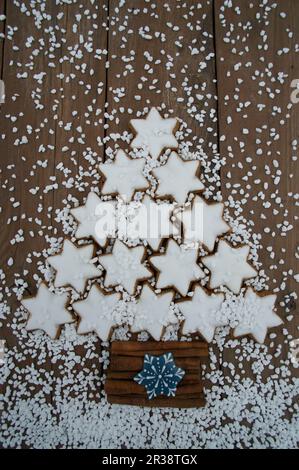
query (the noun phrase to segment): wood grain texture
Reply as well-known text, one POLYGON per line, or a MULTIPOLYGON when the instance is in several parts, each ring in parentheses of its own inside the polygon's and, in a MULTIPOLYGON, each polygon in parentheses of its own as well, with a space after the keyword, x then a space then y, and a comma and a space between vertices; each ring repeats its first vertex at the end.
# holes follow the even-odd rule
MULTIPOLYGON (((299 321, 296 312, 296 299, 285 297, 289 293, 299 291, 292 275, 287 272, 299 273, 298 259, 295 255, 298 229, 298 213, 296 195, 298 191, 298 159, 294 160, 291 143, 295 139, 299 140, 299 105, 292 105, 290 98, 292 79, 299 79, 299 62, 295 50, 298 43, 299 8, 297 0, 279 0, 277 9, 268 9, 258 0, 252 0, 250 9, 245 0, 234 0, 232 8, 226 0, 197 2, 193 1, 158 3, 156 9, 147 13, 141 10, 149 4, 142 0, 128 0, 122 8, 116 0, 96 2, 82 0, 76 4, 46 2, 46 11, 50 18, 46 24, 47 30, 54 27, 59 47, 53 51, 54 59, 49 58, 47 50, 51 45, 51 34, 35 27, 34 18, 23 14, 11 0, 0 0, 0 14, 6 13, 6 22, 0 22, 0 34, 7 25, 17 29, 3 43, 0 64, 7 91, 6 103, 1 108, 1 133, 7 137, 0 142, 1 172, 2 229, 0 235, 0 265, 5 267, 6 277, 2 281, 5 297, 13 313, 20 305, 15 292, 20 278, 26 279, 28 295, 36 292, 36 274, 41 275, 41 257, 46 256, 51 237, 64 236, 61 223, 56 216, 62 208, 81 203, 91 188, 99 185, 97 172, 91 173, 90 157, 98 162, 110 156, 119 145, 127 150, 128 140, 114 137, 128 132, 128 120, 152 106, 162 107, 162 114, 176 115, 186 122, 191 149, 196 150, 199 142, 209 157, 218 152, 228 161, 221 177, 221 188, 225 201, 247 199, 240 211, 237 207, 229 207, 230 216, 236 218, 244 216, 253 233, 261 235, 259 258, 271 289, 278 289, 279 301, 285 301, 294 317, 288 322, 283 306, 278 308, 292 334, 298 336, 299 321), (89 42, 102 51, 97 58, 81 45, 83 57, 76 57, 73 53, 78 44, 78 37, 70 27, 79 8, 83 12, 89 8, 91 15, 83 15, 78 29, 88 47, 89 42), (31 49, 25 46, 24 38, 30 37, 33 33, 39 53, 34 59, 34 70, 30 69, 31 49), (196 100, 202 93, 207 104, 197 119, 188 98, 196 100), (182 39, 180 45, 174 43, 175 33, 167 23, 180 26, 182 39), (206 50, 193 55, 188 46, 193 41, 195 46, 207 44, 206 50), (27 135, 27 145, 15 146, 15 126, 18 136, 27 135), (140 29, 145 24, 150 25, 151 41, 141 36, 140 29), (19 230, 24 236, 24 243, 11 243, 19 230), (264 50, 262 34, 265 28, 269 45, 268 50, 264 50), (43 71, 47 73, 39 84, 34 75, 43 71), (147 57, 152 57, 152 69, 146 69, 147 57), (41 170, 37 160, 48 161, 47 166, 41 170), (283 85, 278 81, 281 72, 286 74, 283 85), (290 48, 290 54, 278 53, 285 47, 290 48), (10 257, 15 261, 12 267, 6 269, 10 257), (16 76, 28 72, 26 81, 16 76), (68 132, 65 127, 71 120, 73 128, 68 132), (286 221, 295 228, 287 232, 286 221), (69 175, 76 174, 75 182, 69 181, 69 175), (252 22, 253 28, 245 28, 248 20, 252 22), (46 43, 44 48, 38 44, 44 38, 46 43), (55 68, 48 66, 52 61, 59 65, 55 68), (292 39, 287 32, 287 28, 294 32, 292 39), (286 20, 280 16, 281 11, 287 14, 286 20), (15 115, 19 118, 16 125, 12 119, 15 115), (269 198, 271 208, 264 207, 269 198), (98 14, 97 21, 93 20, 92 14, 98 14), (35 131, 28 133, 27 124, 35 131), (204 61, 206 69, 198 69, 204 61), (87 72, 80 68, 84 62, 87 72), (35 104, 39 102, 41 106, 37 111, 35 104), (279 184, 273 177, 276 171, 279 184), (273 98, 269 90, 276 90, 273 98), (8 195, 13 199, 6 203, 8 195), (64 14, 57 18, 58 11, 64 14)), ((190 371, 185 383, 193 383, 202 352, 200 347, 191 358, 181 345, 176 353, 178 360, 187 361, 190 371)), ((223 362, 238 365, 235 345, 225 349, 223 355, 213 346, 218 359, 213 366, 221 370, 223 362)), ((282 343, 280 357, 287 358, 288 341, 280 328, 275 339, 266 339, 272 353, 282 343)), ((133 371, 117 369, 117 363, 107 380, 129 380, 133 371)), ((53 365, 49 358, 43 366, 57 381, 61 379, 61 363, 53 365)), ((9 324, 0 331, 9 347, 18 346, 9 324)), ((244 376, 256 380, 251 364, 243 363, 244 376)), ((123 352, 124 365, 132 364, 132 351, 123 352)), ((126 397, 110 396, 110 401, 126 402, 126 397)), ((83 357, 86 351, 82 346, 75 351, 83 357)), ((207 185, 215 193, 215 184, 207 180, 207 185)), ((224 374, 229 378, 232 372, 224 367, 224 374)), ((37 357, 31 360, 40 371, 37 357)), ((188 400, 181 399, 180 406, 187 405, 188 400)), ((29 366, 20 361, 19 368, 29 366)), ((278 356, 273 365, 281 364, 278 356)))
MULTIPOLYGON (((221 176, 221 184, 224 200, 228 202, 229 213, 234 218, 244 222, 251 233, 251 240, 258 240, 259 247, 258 251, 259 261, 270 289, 278 294, 277 309, 292 336, 298 337, 299 318, 296 313, 298 285, 293 275, 299 272, 298 241, 298 204, 297 200, 298 186, 298 152, 291 144, 299 138, 299 105, 291 102, 292 81, 299 78, 299 68, 297 46, 299 39, 299 9, 297 0, 280 1, 266 9, 258 0, 250 1, 250 7, 241 0, 234 1, 232 5, 222 0, 215 0, 215 28, 219 108, 219 152, 228 161, 221 176), (247 29, 249 23, 254 26, 247 29)), ((276 336, 274 340, 267 336, 266 342, 272 352, 281 344, 282 352, 273 362, 277 365, 288 357, 289 345, 281 327, 275 330, 276 336)), ((224 361, 235 362, 235 349, 230 347, 225 350, 224 361)), ((248 363, 247 370, 248 375, 254 377, 248 363)))
POLYGON ((156 406, 181 408, 198 407, 204 406, 205 402, 204 395, 204 388, 201 365, 207 359, 208 353, 208 343, 196 341, 192 343, 178 342, 154 342, 150 341, 144 342, 127 341, 125 342, 112 342, 110 352, 110 363, 105 384, 105 390, 109 402, 113 404, 127 404, 137 406, 145 406, 152 407, 156 406), (144 387, 138 384, 133 380, 137 373, 143 369, 144 354, 161 355, 166 352, 172 352, 177 366, 182 368, 185 372, 185 376, 178 385, 175 397, 166 397, 162 396, 149 400, 144 387))

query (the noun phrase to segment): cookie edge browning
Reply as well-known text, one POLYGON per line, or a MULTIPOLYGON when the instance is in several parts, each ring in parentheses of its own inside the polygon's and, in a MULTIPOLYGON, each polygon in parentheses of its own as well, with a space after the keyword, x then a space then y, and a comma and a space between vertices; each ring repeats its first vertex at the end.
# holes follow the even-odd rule
MULTIPOLYGON (((29 295, 21 298, 20 302, 22 306, 26 311, 28 315, 26 322, 25 328, 27 332, 41 331, 49 338, 54 341, 57 341, 60 337, 62 330, 65 326, 67 324, 71 324, 77 322, 77 319, 75 315, 73 315, 72 311, 68 310, 68 307, 72 307, 71 300, 71 291, 66 291, 65 294, 67 294, 67 300, 65 304, 64 305, 65 308, 70 314, 73 318, 72 322, 59 325, 57 329, 57 333, 55 337, 53 338, 45 331, 41 328, 27 329, 27 325, 29 320, 32 316, 31 312, 24 306, 22 302, 23 300, 32 299, 36 298, 36 295, 29 295)), ((42 281, 39 286, 37 290, 37 292, 41 285, 43 285, 49 290, 50 290, 48 285, 47 285, 46 281, 42 281)), ((52 293, 56 295, 60 295, 61 294, 56 294, 55 292, 49 291, 52 293)))
MULTIPOLYGON (((70 304, 71 307, 73 312, 74 312, 76 317, 77 317, 76 330, 77 335, 82 336, 86 336, 90 334, 95 334, 99 340, 105 342, 99 336, 95 330, 93 330, 89 332, 83 333, 79 333, 78 330, 79 326, 82 321, 82 318, 79 313, 78 314, 73 306, 73 305, 78 302, 82 302, 82 301, 86 300, 93 286, 102 294, 105 296, 109 297, 111 295, 117 295, 118 297, 117 303, 123 299, 121 292, 106 292, 101 286, 96 283, 94 283, 90 288, 85 299, 83 296, 78 299, 70 304)), ((114 330, 117 326, 113 327, 113 325, 110 329, 107 340, 105 341, 110 341, 111 338, 113 334, 114 330)))
MULTIPOLYGON (((146 280, 147 281, 143 281, 141 290, 140 291, 138 295, 137 301, 139 300, 144 286, 148 286, 152 292, 153 292, 156 297, 160 297, 164 295, 165 294, 170 293, 172 294, 172 298, 170 304, 175 302, 175 298, 176 292, 174 289, 169 287, 162 290, 163 289, 157 289, 162 291, 161 292, 157 294, 154 287, 146 280)), ((131 328, 133 326, 131 325, 130 324, 129 330, 132 335, 137 335, 143 332, 147 332, 149 334, 153 341, 157 342, 161 341, 161 339, 163 336, 166 330, 167 326, 163 326, 163 328, 159 340, 157 340, 146 330, 141 330, 137 332, 133 332, 131 328)))
MULTIPOLYGON (((152 109, 156 109, 159 113, 161 116, 160 112, 157 107, 153 106, 152 106, 147 113, 145 117, 135 118, 131 119, 129 122, 129 128, 132 132, 134 137, 133 138, 132 142, 130 143, 130 147, 132 150, 145 148, 143 147, 133 147, 132 144, 133 140, 134 140, 138 133, 132 124, 132 121, 137 119, 141 120, 145 120, 146 118, 149 114, 152 109)), ((165 154, 166 150, 176 151, 177 150, 179 146, 179 142, 177 140, 177 146, 175 147, 164 147, 161 151, 157 158, 152 157, 149 151, 147 151, 149 156, 151 160, 156 161, 154 160, 159 161, 160 157, 165 154)), ((179 130, 180 126, 179 118, 175 117, 170 117, 168 118, 162 118, 165 119, 174 119, 176 120, 176 124, 173 130, 172 134, 175 138, 175 133, 179 130)))
MULTIPOLYGON (((51 255, 46 258, 46 262, 49 266, 49 267, 55 271, 55 274, 53 284, 54 288, 66 288, 76 292, 79 296, 83 295, 86 291, 88 283, 93 280, 102 277, 100 276, 95 276, 90 278, 85 281, 84 289, 80 292, 69 284, 66 284, 62 286, 58 287, 55 286, 55 282, 57 273, 56 269, 53 267, 48 263, 48 259, 53 256, 61 255, 63 251, 63 246, 59 251, 53 255, 51 255)), ((63 241, 63 245, 66 240, 70 241, 75 247, 79 249, 88 246, 93 246, 93 250, 92 259, 96 257, 97 257, 97 247, 95 243, 93 242, 84 244, 81 246, 77 244, 77 239, 76 242, 72 242, 71 238, 70 236, 66 236, 63 241)), ((104 273, 102 272, 101 276, 104 273)))
MULTIPOLYGON (((120 286, 121 286, 126 293, 131 297, 135 297, 139 285, 143 285, 142 284, 150 279, 155 276, 154 272, 152 268, 148 266, 144 266, 147 269, 151 272, 151 276, 150 277, 142 278, 138 279, 139 282, 135 281, 134 291, 132 294, 127 291, 121 284, 115 284, 107 286, 105 286, 105 281, 107 273, 106 269, 101 265, 102 268, 104 273, 105 273, 103 279, 104 287, 109 288, 114 288, 120 286)), ((113 252, 114 245, 116 241, 117 240, 124 245, 130 250, 139 247, 143 248, 143 254, 140 263, 143 265, 147 260, 148 262, 148 256, 146 247, 142 244, 143 245, 138 245, 135 247, 130 247, 124 242, 118 238, 117 237, 114 241, 112 250, 113 252)), ((99 258, 110 256, 113 254, 111 253, 105 253, 101 255, 100 254, 99 258)), ((100 260, 99 263, 101 264, 100 260)))
POLYGON ((250 279, 251 279, 255 278, 258 274, 258 272, 251 261, 249 260, 248 259, 250 252, 250 245, 249 245, 245 243, 238 244, 238 246, 234 246, 227 240, 226 240, 223 236, 219 237, 218 241, 215 245, 215 247, 214 251, 209 253, 208 255, 201 257, 201 260, 205 258, 215 255, 218 249, 218 246, 221 240, 227 243, 230 247, 234 249, 238 249, 244 247, 249 247, 249 252, 246 261, 252 268, 256 273, 255 275, 247 278, 242 278, 242 281, 241 286, 238 292, 236 293, 232 291, 229 287, 224 284, 222 284, 214 288, 213 289, 210 285, 211 279, 211 271, 207 268, 205 264, 201 261, 204 267, 205 270, 206 268, 209 272, 209 281, 207 285, 208 291, 209 289, 212 293, 213 292, 221 287, 226 287, 229 291, 235 295, 239 295, 241 291, 241 289, 245 287, 248 288, 249 286, 244 285, 244 282, 250 279))

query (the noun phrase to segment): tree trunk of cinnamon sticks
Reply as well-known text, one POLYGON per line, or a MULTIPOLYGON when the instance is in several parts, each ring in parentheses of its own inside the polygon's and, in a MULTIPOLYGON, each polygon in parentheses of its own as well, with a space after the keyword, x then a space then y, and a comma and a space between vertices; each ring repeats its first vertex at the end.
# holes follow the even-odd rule
POLYGON ((110 365, 107 374, 107 378, 105 386, 108 401, 112 404, 122 404, 139 406, 158 407, 189 408, 192 407, 201 407, 205 405, 205 399, 203 391, 202 365, 208 356, 208 344, 202 341, 186 342, 147 342, 128 341, 124 342, 112 342, 110 352, 110 365), (135 375, 143 369, 144 354, 161 355, 167 352, 172 352, 176 365, 185 371, 185 376, 179 384, 177 388, 176 396, 172 397, 160 396, 151 400, 148 399, 145 388, 134 381, 135 375))

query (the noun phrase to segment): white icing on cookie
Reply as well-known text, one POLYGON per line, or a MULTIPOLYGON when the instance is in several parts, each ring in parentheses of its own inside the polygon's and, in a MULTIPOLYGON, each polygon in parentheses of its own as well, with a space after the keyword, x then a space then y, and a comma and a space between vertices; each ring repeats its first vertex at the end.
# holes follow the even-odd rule
POLYGON ((254 292, 252 288, 248 288, 244 297, 244 302, 242 310, 243 315, 238 325, 234 331, 234 336, 237 337, 247 335, 252 335, 257 342, 264 343, 268 329, 281 325, 283 322, 279 316, 274 312, 274 308, 277 297, 276 295, 269 295, 261 296, 254 292))
POLYGON ((197 250, 191 249, 187 249, 177 244, 174 240, 170 239, 168 243, 166 253, 162 255, 153 256, 149 258, 150 263, 159 271, 156 287, 160 289, 169 287, 173 287, 183 296, 187 295, 191 282, 203 278, 205 275, 197 263, 198 254, 197 250))
POLYGON ((176 152, 172 152, 166 164, 153 170, 153 174, 158 181, 158 186, 156 192, 156 196, 159 197, 171 196, 178 204, 184 204, 190 192, 196 192, 204 189, 204 186, 197 175, 200 165, 199 161, 184 161, 178 156, 176 152))
POLYGON ((74 303, 72 306, 75 312, 79 315, 80 319, 77 331, 80 334, 84 334, 94 332, 97 334, 102 341, 106 341, 110 338, 111 329, 118 324, 117 323, 113 315, 115 308, 121 297, 120 294, 114 293, 116 294, 107 295, 102 292, 98 286, 93 285, 86 299, 74 303))
POLYGON ((208 204, 203 198, 196 196, 193 201, 191 209, 186 209, 176 214, 176 218, 182 222, 184 231, 184 242, 189 243, 199 243, 204 245, 209 251, 213 251, 217 237, 229 231, 230 227, 223 219, 224 204, 220 203, 216 203, 208 204))
POLYGON ((240 291, 241 287, 244 280, 257 276, 257 272, 247 261, 250 249, 249 246, 242 246, 238 248, 234 248, 225 241, 220 239, 217 252, 213 255, 202 258, 202 263, 210 270, 211 274, 210 285, 211 289, 219 287, 223 285, 227 287, 237 295, 240 291))
POLYGON ((25 329, 29 331, 34 330, 42 330, 53 339, 57 338, 60 327, 64 324, 74 322, 74 319, 70 313, 65 307, 69 300, 69 294, 66 293, 58 295, 51 292, 42 282, 35 297, 22 299, 21 304, 29 311, 30 315, 25 329))
POLYGON ((145 164, 143 159, 132 159, 126 155, 126 153, 122 150, 118 150, 113 163, 103 163, 99 165, 100 171, 102 172, 106 179, 101 190, 102 194, 109 195, 118 194, 126 201, 130 201, 136 191, 146 190, 149 186, 149 183, 143 175, 143 171, 145 164))
POLYGON ((79 223, 77 230, 75 235, 77 239, 92 237, 101 247, 105 247, 108 237, 113 237, 115 234, 115 215, 116 201, 103 201, 93 192, 89 192, 85 205, 75 208, 70 211, 73 216, 79 223))
POLYGON ((106 271, 104 286, 108 287, 112 287, 121 285, 130 295, 134 295, 138 281, 145 280, 152 277, 152 272, 147 269, 142 263, 145 255, 145 247, 139 246, 133 248, 129 248, 123 243, 117 239, 114 244, 112 254, 104 255, 99 257, 99 261, 106 271))
POLYGON ((175 205, 166 203, 157 204, 156 201, 146 194, 142 201, 138 205, 128 224, 128 239, 130 240, 139 239, 143 241, 146 241, 153 251, 157 251, 161 244, 162 240, 178 234, 178 228, 173 225, 171 221, 172 213, 175 205))
POLYGON ((215 329, 220 326, 224 326, 226 324, 221 319, 219 310, 224 300, 224 294, 214 294, 210 295, 201 287, 197 286, 195 289, 194 294, 191 300, 184 301, 177 304, 185 319, 182 332, 184 334, 190 334, 199 332, 207 342, 212 342, 215 333, 215 329))
POLYGON ((135 333, 143 331, 147 331, 156 341, 160 340, 164 329, 169 323, 174 321, 170 312, 169 308, 174 296, 174 292, 168 292, 157 296, 150 287, 149 285, 145 284, 142 289, 140 297, 137 301, 136 305, 133 306, 133 311, 135 314, 133 325, 131 327, 131 331, 135 333))
POLYGON ((165 148, 175 149, 178 147, 178 143, 173 134, 178 122, 176 118, 163 119, 156 108, 152 108, 149 113, 146 119, 135 119, 131 120, 131 124, 137 134, 131 144, 131 148, 145 148, 149 152, 153 159, 157 159, 165 148))
POLYGON ((92 264, 92 260, 94 251, 94 245, 90 244, 78 247, 66 239, 64 242, 61 254, 55 255, 48 258, 48 263, 56 270, 56 274, 54 284, 55 287, 63 287, 70 286, 80 293, 84 292, 87 280, 101 276, 102 272, 92 264))

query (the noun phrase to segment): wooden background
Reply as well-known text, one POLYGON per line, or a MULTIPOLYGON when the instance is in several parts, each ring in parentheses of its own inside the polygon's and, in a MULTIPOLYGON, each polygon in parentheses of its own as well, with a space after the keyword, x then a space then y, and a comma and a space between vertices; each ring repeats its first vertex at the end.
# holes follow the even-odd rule
MULTIPOLYGON (((26 15, 13 0, 0 0, 0 14, 6 14, 6 21, 0 22, 1 41, 0 71, 6 86, 6 102, 1 107, 1 159, 1 199, 0 264, 6 276, 3 280, 4 296, 13 310, 20 305, 13 291, 20 277, 28 282, 27 292, 34 293, 36 289, 35 273, 39 273, 40 253, 49 248, 44 236, 64 236, 61 223, 56 220, 58 211, 87 196, 90 187, 98 184, 96 165, 86 157, 92 154, 96 164, 119 145, 127 149, 128 143, 110 137, 115 133, 126 135, 129 118, 146 107, 162 106, 165 111, 181 118, 188 126, 191 149, 195 150, 199 142, 211 159, 226 158, 226 164, 218 183, 205 181, 213 194, 221 190, 232 217, 250 220, 250 230, 260 236, 259 258, 271 289, 279 288, 279 302, 286 301, 294 318, 288 323, 284 306, 279 311, 293 337, 298 336, 299 321, 295 302, 287 296, 298 289, 293 275, 299 273, 296 237, 298 230, 296 195, 298 188, 298 163, 292 142, 299 137, 299 104, 291 104, 292 80, 299 78, 298 46, 299 42, 299 4, 297 0, 278 0, 276 10, 258 0, 249 2, 224 0, 194 2, 193 0, 158 2, 155 9, 145 0, 128 0, 124 3, 115 0, 95 1, 85 0, 72 4, 46 1, 46 13, 51 16, 39 23, 33 13, 26 15), (78 12, 83 16, 76 32, 72 29, 78 12), (15 145, 15 140, 25 136, 29 141, 22 145, 15 145), (234 201, 247 201, 240 209, 233 205, 231 195, 234 201), (23 241, 11 244, 17 233, 24 237, 23 241), (41 168, 37 160, 48 160, 47 168, 41 168), (34 75, 46 72, 40 84, 34 75), (92 44, 93 52, 89 53, 82 45, 92 44), (83 52, 82 58, 73 54, 77 47, 83 52), (285 220, 295 228, 285 232, 285 220), (27 47, 26 42, 31 35, 34 46, 27 47), (143 37, 142 28, 151 38, 143 37), (278 80, 282 71, 284 84, 278 80), (71 131, 64 128, 71 121, 71 131), (39 51, 37 55, 31 55, 35 48, 39 51), (254 27, 248 28, 248 19, 254 27), (264 206, 270 200, 271 208, 264 206)), ((284 359, 287 354, 287 340, 281 330, 278 336, 270 346, 273 350, 282 342, 284 359)), ((234 361, 234 348, 226 348, 220 358, 221 364, 234 361)), ((1 335, 7 338, 7 347, 15 345, 15 338, 5 326, 1 335)), ((24 4, 29 8, 30 0, 23 0, 24 4)))

